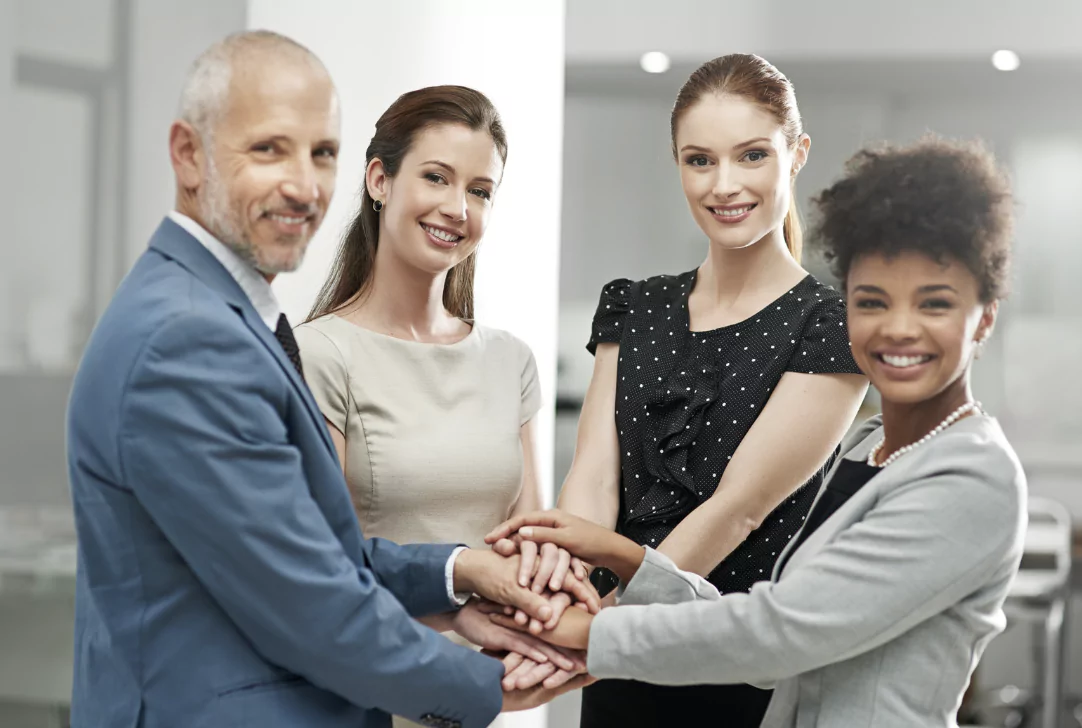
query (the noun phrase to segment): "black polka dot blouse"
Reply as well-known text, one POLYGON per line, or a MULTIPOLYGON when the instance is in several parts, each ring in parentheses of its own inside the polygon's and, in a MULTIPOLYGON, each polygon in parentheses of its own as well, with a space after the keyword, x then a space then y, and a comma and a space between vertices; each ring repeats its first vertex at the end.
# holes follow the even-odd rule
MULTIPOLYGON (((711 331, 690 332, 687 299, 696 279, 696 270, 677 276, 658 276, 641 282, 618 279, 603 287, 587 349, 594 354, 599 343, 620 343, 615 414, 621 450, 622 489, 617 531, 643 545, 658 546, 686 515, 713 495, 728 463, 784 373, 860 373, 850 351, 842 294, 809 275, 788 292, 744 321, 711 331)), ((782 504, 708 576, 721 593, 748 591, 755 582, 768 579, 780 551, 798 530, 811 505, 829 462, 782 504)), ((609 586, 602 576, 598 584, 604 591, 609 586)))

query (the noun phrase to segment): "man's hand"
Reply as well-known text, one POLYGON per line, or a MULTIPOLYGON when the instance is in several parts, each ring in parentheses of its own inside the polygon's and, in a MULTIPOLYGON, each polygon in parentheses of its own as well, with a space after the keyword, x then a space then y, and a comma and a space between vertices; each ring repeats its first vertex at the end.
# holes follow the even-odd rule
POLYGON ((541 511, 515 517, 493 530, 486 538, 486 543, 495 544, 516 534, 525 542, 551 543, 591 563, 608 567, 623 581, 630 581, 641 563, 645 552, 642 547, 610 530, 590 521, 557 510, 541 511))
MULTIPOLYGON (((563 615, 559 622, 555 627, 540 634, 540 638, 551 644, 576 650, 586 650, 589 642, 589 633, 594 615, 580 609, 569 609, 563 615)), ((517 623, 515 619, 505 614, 489 614, 489 619, 497 624, 508 628, 524 631, 525 627, 517 623)))
POLYGON ((510 652, 525 656, 537 664, 547 664, 551 662, 555 670, 572 671, 580 668, 585 669, 585 663, 580 660, 572 659, 560 649, 530 635, 495 624, 488 618, 488 614, 498 612, 503 608, 489 606, 485 609, 475 597, 453 616, 451 624, 454 631, 463 637, 487 651, 497 653, 510 652))
POLYGON ((520 609, 531 617, 545 623, 553 617, 553 610, 547 599, 518 584, 518 578, 520 557, 516 555, 505 557, 491 551, 467 549, 457 555, 453 569, 454 591, 458 593, 475 593, 491 601, 520 609))

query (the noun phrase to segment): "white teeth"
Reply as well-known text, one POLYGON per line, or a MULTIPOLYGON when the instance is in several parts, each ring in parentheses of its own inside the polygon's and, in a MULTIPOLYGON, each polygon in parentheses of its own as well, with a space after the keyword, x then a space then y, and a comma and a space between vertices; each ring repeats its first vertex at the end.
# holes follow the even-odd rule
POLYGON ((921 364, 931 359, 931 356, 894 356, 885 354, 880 357, 884 362, 893 367, 900 368, 907 368, 921 364))
POLYGON ((271 219, 284 224, 293 225, 298 225, 303 223, 308 219, 305 217, 291 217, 282 215, 270 214, 271 219))
POLYGON ((752 209, 753 205, 750 205, 739 208, 727 209, 715 208, 711 208, 712 212, 721 217, 735 217, 744 214, 752 209))
POLYGON ((442 230, 425 225, 421 227, 427 232, 437 238, 446 242, 456 242, 460 240, 462 236, 453 235, 442 230))

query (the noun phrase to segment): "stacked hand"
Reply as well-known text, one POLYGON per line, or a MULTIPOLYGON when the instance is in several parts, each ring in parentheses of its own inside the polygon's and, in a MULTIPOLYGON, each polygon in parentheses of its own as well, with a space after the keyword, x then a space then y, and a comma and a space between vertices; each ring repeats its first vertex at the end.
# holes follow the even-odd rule
POLYGON ((589 684, 593 679, 586 675, 585 651, 593 616, 599 611, 602 601, 589 583, 586 562, 609 567, 625 580, 631 578, 641 562, 644 550, 608 529, 588 521, 554 510, 515 517, 491 532, 485 541, 493 546, 492 556, 504 559, 502 589, 491 593, 475 590, 485 598, 469 605, 467 614, 459 615, 466 630, 472 629, 474 636, 460 630, 460 634, 483 646, 488 654, 502 658, 505 666, 505 711, 536 706, 562 693, 589 684), (506 569, 511 564, 516 570, 513 588, 506 583, 506 569), (477 617, 484 616, 498 632, 480 628, 477 617))

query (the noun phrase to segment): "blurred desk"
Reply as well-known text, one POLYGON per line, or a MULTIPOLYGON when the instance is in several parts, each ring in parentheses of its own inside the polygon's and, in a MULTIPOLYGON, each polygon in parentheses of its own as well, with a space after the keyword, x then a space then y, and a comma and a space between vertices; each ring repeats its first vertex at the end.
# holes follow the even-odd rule
POLYGON ((0 507, 0 646, 0 704, 35 706, 61 715, 70 699, 73 650, 74 595, 76 566, 76 538, 71 512, 66 508, 42 507, 0 507))

